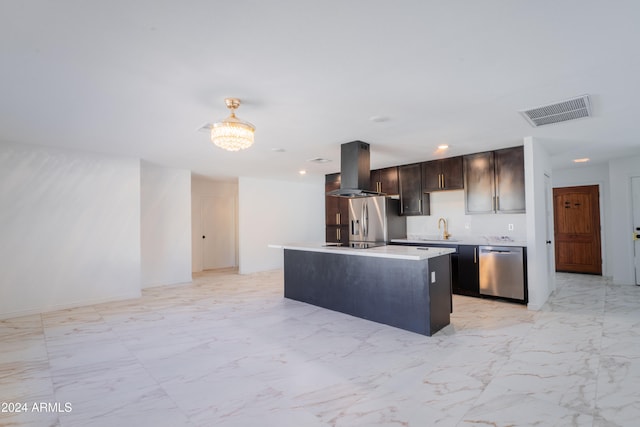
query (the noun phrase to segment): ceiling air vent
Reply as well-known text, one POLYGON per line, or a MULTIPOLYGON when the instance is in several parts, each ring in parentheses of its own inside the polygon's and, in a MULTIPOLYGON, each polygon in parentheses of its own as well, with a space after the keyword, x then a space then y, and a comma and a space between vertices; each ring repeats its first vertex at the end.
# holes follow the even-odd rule
POLYGON ((325 158, 317 157, 315 158, 309 159, 308 162, 321 164, 331 162, 331 160, 325 158))
POLYGON ((587 117, 591 117, 591 107, 588 94, 578 97, 552 104, 519 111, 520 114, 526 119, 528 123, 535 127, 566 121, 587 117))

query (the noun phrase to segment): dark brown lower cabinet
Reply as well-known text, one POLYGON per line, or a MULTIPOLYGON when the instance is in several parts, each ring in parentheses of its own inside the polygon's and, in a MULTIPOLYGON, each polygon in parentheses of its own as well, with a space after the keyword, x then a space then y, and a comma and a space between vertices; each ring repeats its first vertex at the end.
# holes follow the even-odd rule
POLYGON ((473 296, 479 296, 479 269, 478 246, 466 245, 458 245, 458 279, 453 291, 457 294, 473 296))
POLYGON ((348 226, 326 226, 326 242, 331 243, 347 243, 349 240, 349 230, 348 226))

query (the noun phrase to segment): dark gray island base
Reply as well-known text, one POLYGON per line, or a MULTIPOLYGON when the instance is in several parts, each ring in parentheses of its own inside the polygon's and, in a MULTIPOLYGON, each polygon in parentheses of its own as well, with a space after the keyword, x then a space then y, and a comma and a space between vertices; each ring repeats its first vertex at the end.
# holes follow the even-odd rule
POLYGON ((432 252, 428 258, 414 248, 421 258, 405 259, 394 257, 353 255, 347 252, 313 251, 284 247, 284 297, 421 334, 430 336, 450 323, 451 302, 450 253, 432 252))

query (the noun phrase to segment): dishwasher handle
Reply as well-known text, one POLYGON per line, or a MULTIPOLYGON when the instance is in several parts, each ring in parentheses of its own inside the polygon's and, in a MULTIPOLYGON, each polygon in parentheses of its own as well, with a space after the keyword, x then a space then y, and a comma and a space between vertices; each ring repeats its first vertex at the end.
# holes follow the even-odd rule
POLYGON ((510 248, 500 247, 502 248, 494 247, 480 247, 480 251, 481 255, 484 254, 491 254, 504 255, 513 254, 520 255, 523 251, 519 248, 510 248))

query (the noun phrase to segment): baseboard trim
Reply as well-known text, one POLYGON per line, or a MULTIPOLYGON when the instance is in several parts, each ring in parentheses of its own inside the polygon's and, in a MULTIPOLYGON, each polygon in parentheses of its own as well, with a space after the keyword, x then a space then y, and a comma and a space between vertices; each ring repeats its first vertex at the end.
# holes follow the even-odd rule
POLYGON ((76 301, 67 303, 57 304, 41 307, 35 307, 16 311, 0 313, 0 320, 4 320, 14 318, 42 314, 62 310, 83 307, 130 299, 136 299, 141 297, 141 291, 128 293, 110 297, 76 301))

